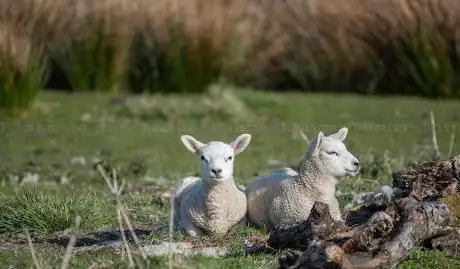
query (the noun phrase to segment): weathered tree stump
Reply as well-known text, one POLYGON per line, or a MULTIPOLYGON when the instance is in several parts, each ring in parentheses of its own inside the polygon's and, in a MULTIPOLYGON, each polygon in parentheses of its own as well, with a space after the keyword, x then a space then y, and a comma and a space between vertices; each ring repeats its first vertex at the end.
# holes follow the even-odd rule
POLYGON ((398 195, 379 192, 373 193, 364 204, 349 212, 344 223, 334 222, 330 215, 328 206, 320 202, 315 203, 308 220, 289 227, 278 227, 271 232, 267 243, 269 247, 282 251, 279 261, 281 268, 369 268, 392 267, 405 260, 416 247, 423 246, 445 251, 452 255, 458 255, 460 244, 460 232, 451 226, 451 213, 447 204, 439 199, 460 192, 460 155, 448 160, 426 163, 417 168, 393 174, 393 186, 385 189, 396 190, 398 195))

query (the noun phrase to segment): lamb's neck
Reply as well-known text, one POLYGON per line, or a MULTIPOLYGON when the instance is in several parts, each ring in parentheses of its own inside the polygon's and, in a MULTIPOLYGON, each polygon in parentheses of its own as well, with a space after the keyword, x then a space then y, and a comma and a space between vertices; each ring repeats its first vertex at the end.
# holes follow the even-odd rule
POLYGON ((239 191, 236 185, 236 184, 233 179, 225 179, 227 180, 221 182, 211 183, 204 184, 204 191, 206 202, 211 201, 213 202, 211 203, 216 203, 216 201, 221 201, 226 199, 221 199, 230 195, 231 196, 235 196, 232 194, 238 191, 239 191))
POLYGON ((327 176, 323 171, 323 169, 318 163, 313 160, 309 158, 304 158, 300 163, 298 167, 298 175, 296 179, 300 184, 306 186, 310 191, 314 191, 317 195, 322 196, 329 196, 335 194, 335 188, 337 183, 337 179, 331 176, 327 176))

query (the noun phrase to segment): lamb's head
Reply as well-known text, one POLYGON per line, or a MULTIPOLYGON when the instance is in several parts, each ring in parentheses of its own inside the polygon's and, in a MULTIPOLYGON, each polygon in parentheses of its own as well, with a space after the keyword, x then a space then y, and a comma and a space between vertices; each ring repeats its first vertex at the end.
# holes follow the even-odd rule
POLYGON ((338 179, 348 176, 355 176, 359 174, 360 168, 359 160, 352 154, 348 151, 343 141, 344 141, 347 135, 348 130, 345 126, 336 133, 326 136, 320 131, 318 135, 311 143, 307 152, 307 156, 319 166, 323 173, 338 179))
POLYGON ((181 140, 188 150, 197 155, 200 161, 200 177, 207 182, 221 182, 229 179, 233 179, 234 157, 245 150, 251 139, 251 134, 242 134, 228 144, 220 141, 212 141, 205 144, 201 142, 189 135, 182 135, 181 140))

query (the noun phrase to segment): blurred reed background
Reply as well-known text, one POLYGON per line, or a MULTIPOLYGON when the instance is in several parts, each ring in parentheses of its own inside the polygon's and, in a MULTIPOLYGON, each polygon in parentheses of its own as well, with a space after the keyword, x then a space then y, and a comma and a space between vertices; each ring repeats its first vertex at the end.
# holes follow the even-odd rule
POLYGON ((353 92, 367 94, 404 94, 438 98, 456 98, 460 96, 459 62, 460 48, 460 2, 455 0, 329 0, 154 0, 6 0, 0 2, 0 108, 9 111, 19 111, 29 109, 41 89, 64 89, 74 91, 89 91, 187 93, 204 92, 211 83, 222 80, 235 85, 265 90, 277 90, 353 92))

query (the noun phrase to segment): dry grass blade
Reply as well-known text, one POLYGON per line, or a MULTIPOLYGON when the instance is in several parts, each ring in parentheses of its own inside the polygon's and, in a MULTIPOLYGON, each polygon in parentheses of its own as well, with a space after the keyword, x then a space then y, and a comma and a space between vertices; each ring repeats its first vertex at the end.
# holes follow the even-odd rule
POLYGON ((454 145, 455 139, 455 134, 453 133, 452 132, 451 136, 449 148, 448 155, 449 158, 453 152, 454 145))
POLYGON ((432 137, 432 141, 433 145, 436 155, 437 158, 440 158, 441 156, 440 149, 439 151, 439 146, 437 140, 436 131, 434 115, 432 111, 430 111, 430 119, 431 125, 432 137))
POLYGON ((129 246, 129 243, 126 237, 126 235, 124 231, 123 222, 120 208, 117 208, 117 221, 118 219, 120 233, 122 237, 122 239, 126 253, 127 254, 131 269, 132 267, 133 269, 135 265, 131 250, 129 246))
POLYGON ((296 124, 294 124, 294 130, 298 134, 294 136, 296 137, 297 135, 299 136, 304 140, 305 140, 308 145, 310 142, 307 136, 300 127, 296 124))
POLYGON ((25 228, 25 233, 27 238, 29 247, 34 264, 36 268, 37 269, 41 269, 41 266, 37 258, 33 244, 31 238, 29 231, 26 229, 25 228))
MULTIPOLYGON (((112 180, 113 182, 114 183, 110 184, 110 180, 107 176, 107 174, 102 170, 104 169, 100 168, 102 172, 103 172, 105 176, 106 182, 108 184, 109 188, 116 197, 117 207, 118 212, 122 215, 121 216, 124 220, 129 229, 136 244, 144 260, 147 259, 147 255, 142 247, 126 212, 124 209, 124 207, 121 202, 120 196, 123 189, 125 185, 125 182, 123 181, 119 188, 118 183, 116 175, 116 170, 113 170, 113 176, 112 180)), ((124 230, 119 231, 124 235, 124 230)), ((122 229, 122 227, 119 228, 122 229)))
POLYGON ((124 230, 123 224, 122 209, 120 200, 120 196, 123 190, 125 183, 124 181, 119 185, 116 174, 116 170, 113 169, 111 178, 109 177, 102 166, 98 163, 97 168, 99 172, 104 179, 108 187, 111 192, 115 197, 117 205, 117 218, 119 225, 120 232, 122 239, 124 247, 126 251, 131 268, 135 267, 134 259, 133 259, 131 250, 127 239, 124 230), (112 179, 112 183, 111 180, 109 180, 112 179))
POLYGON ((169 244, 168 257, 168 261, 169 269, 172 269, 173 267, 173 257, 172 246, 173 240, 174 220, 174 204, 175 196, 174 191, 170 199, 170 205, 169 224, 169 244))
POLYGON ((130 231, 135 242, 144 260, 148 259, 147 258, 147 255, 142 247, 138 238, 128 217, 126 213, 126 212, 122 206, 120 206, 120 211, 125 221, 127 226, 130 231))
POLYGON ((118 183, 116 180, 116 174, 114 169, 113 174, 113 179, 112 177, 113 183, 111 183, 110 178, 107 174, 102 166, 103 165, 98 164, 97 167, 98 170, 101 175, 105 181, 111 192, 111 193, 115 195, 116 199, 118 199, 123 189, 124 185, 124 183, 122 183, 122 186, 118 187, 118 183))
POLYGON ((76 235, 76 230, 79 228, 81 220, 80 216, 77 216, 75 222, 74 229, 75 231, 73 231, 68 244, 66 248, 66 250, 65 254, 63 258, 63 261, 61 265, 61 269, 66 269, 68 268, 72 252, 76 242, 77 237, 76 235))

